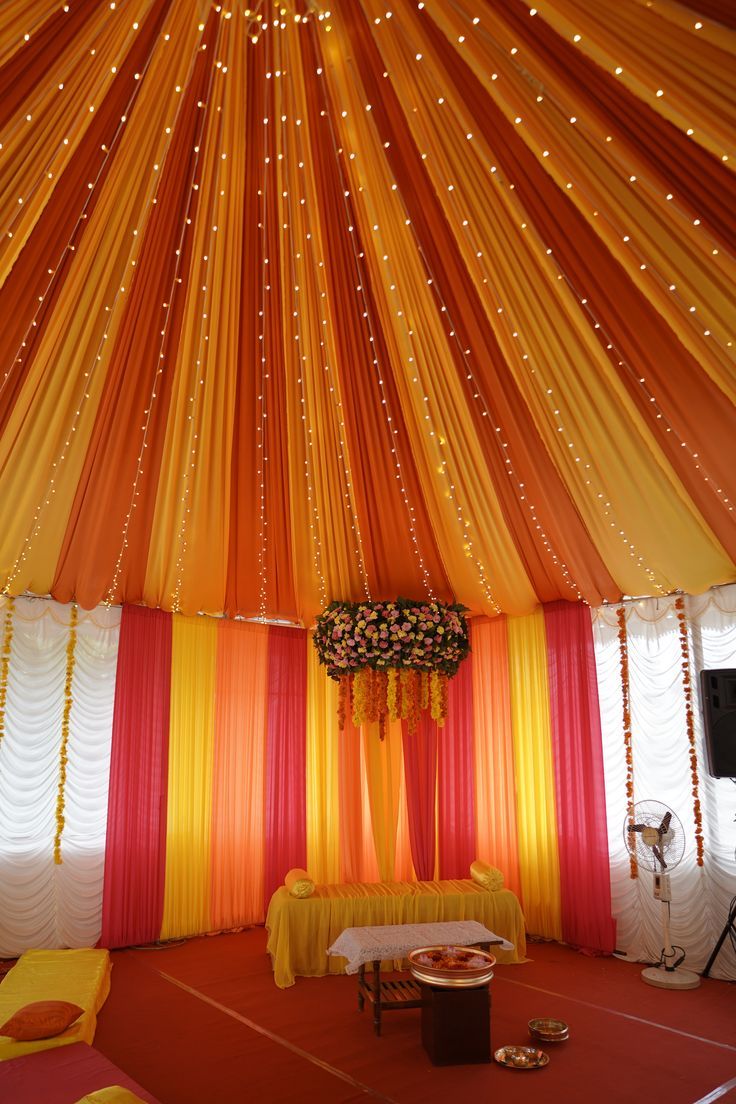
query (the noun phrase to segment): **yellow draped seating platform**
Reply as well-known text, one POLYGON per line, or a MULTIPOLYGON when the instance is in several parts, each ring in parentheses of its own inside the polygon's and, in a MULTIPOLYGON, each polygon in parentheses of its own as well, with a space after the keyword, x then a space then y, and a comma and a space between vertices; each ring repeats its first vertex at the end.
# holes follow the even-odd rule
MULTIPOLYGON (((345 972, 345 959, 329 956, 326 951, 346 928, 376 925, 414 924, 458 920, 476 920, 515 945, 513 951, 493 949, 499 963, 523 962, 526 949, 524 917, 517 897, 509 890, 489 891, 470 879, 423 882, 397 882, 318 885, 311 897, 295 898, 283 885, 272 896, 267 913, 268 951, 271 956, 276 984, 283 988, 293 985, 296 976, 312 977, 345 972)), ((400 963, 385 963, 382 969, 400 968, 400 963)))
POLYGON ((0 1024, 4 1024, 14 1014, 27 1005, 40 1001, 59 1000, 78 1005, 85 1011, 71 1026, 61 1033, 50 1038, 27 1041, 16 1041, 0 1035, 0 1062, 42 1050, 83 1042, 91 1045, 95 1033, 98 1013, 110 991, 111 962, 108 950, 86 948, 61 950, 32 950, 25 952, 0 984, 0 1024))

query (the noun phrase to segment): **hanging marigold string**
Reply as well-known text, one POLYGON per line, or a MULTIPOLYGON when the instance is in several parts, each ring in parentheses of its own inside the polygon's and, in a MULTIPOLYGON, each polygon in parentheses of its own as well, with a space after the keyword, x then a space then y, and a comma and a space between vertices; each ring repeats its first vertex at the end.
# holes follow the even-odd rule
MULTIPOLYGON (((632 743, 628 652, 625 608, 622 603, 617 609, 618 632, 622 697, 622 714, 626 769, 626 791, 628 826, 634 826, 634 777, 632 743)), ((630 876, 633 880, 638 877, 638 863, 635 853, 630 852, 630 876)))
POLYGON ((62 863, 61 852, 61 840, 65 822, 65 788, 67 771, 69 731, 72 705, 72 687, 75 664, 75 656, 77 635, 78 607, 72 603, 70 615, 70 629, 66 652, 67 657, 64 696, 64 706, 62 720, 62 732, 59 757, 59 776, 56 809, 56 829, 54 841, 54 863, 58 865, 62 863))
POLYGON ((428 709, 439 727, 445 723, 448 705, 448 679, 456 674, 459 665, 470 651, 463 606, 398 599, 394 602, 332 603, 317 619, 314 642, 320 662, 326 666, 328 676, 339 681, 338 721, 341 731, 350 712, 355 725, 378 722, 380 737, 384 738, 387 719, 405 719, 410 733, 417 732, 421 712, 428 709))
POLYGON ((350 679, 348 675, 342 675, 339 680, 338 703, 338 724, 340 731, 344 730, 350 692, 350 679))
POLYGON ((7 684, 13 634, 13 623, 14 599, 10 598, 7 603, 5 612, 2 651, 0 655, 0 744, 3 740, 5 729, 5 715, 7 692, 7 684))
POLYGON ((689 753, 691 774, 697 862, 698 866, 703 866, 703 845, 702 814, 699 796, 699 779, 694 719, 692 682, 690 650, 684 597, 678 596, 675 602, 680 636, 682 681, 686 707, 686 723, 688 740, 690 749, 689 753))

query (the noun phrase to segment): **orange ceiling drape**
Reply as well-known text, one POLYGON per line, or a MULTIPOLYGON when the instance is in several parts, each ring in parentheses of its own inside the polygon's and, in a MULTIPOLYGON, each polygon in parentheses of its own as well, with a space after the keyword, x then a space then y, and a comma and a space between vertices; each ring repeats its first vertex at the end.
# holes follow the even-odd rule
POLYGON ((735 578, 734 476, 735 100, 732 77, 736 35, 724 5, 551 0, 538 10, 522 2, 427 4, 357 0, 263 6, 193 0, 127 0, 116 5, 11 1, 0 18, 0 590, 51 593, 61 600, 142 602, 167 609, 309 622, 328 600, 403 595, 460 600, 477 613, 528 614, 541 600, 617 600, 621 595, 699 590, 735 578))

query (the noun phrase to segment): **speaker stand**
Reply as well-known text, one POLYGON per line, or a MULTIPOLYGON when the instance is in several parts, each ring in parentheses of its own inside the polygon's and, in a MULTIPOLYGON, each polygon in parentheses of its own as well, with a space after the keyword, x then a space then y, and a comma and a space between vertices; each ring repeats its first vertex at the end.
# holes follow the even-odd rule
POLYGON ((721 934, 702 973, 702 977, 707 977, 723 944, 731 931, 736 937, 736 897, 732 903, 727 921, 721 934))

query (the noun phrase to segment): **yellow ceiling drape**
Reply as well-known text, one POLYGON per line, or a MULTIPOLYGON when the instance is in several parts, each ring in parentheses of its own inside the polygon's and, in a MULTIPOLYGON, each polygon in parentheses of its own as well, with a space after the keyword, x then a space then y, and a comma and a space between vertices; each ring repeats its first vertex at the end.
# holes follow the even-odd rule
POLYGON ((698 591, 736 576, 733 465, 736 247, 733 62, 736 32, 725 4, 683 7, 672 2, 552 0, 537 10, 513 0, 484 5, 337 0, 328 7, 289 0, 273 9, 195 0, 129 0, 123 5, 11 3, 0 10, 0 476, 0 591, 51 593, 63 600, 141 602, 166 609, 309 622, 328 601, 397 596, 456 598, 476 613, 524 615, 552 599, 614 601, 626 594, 698 591))

